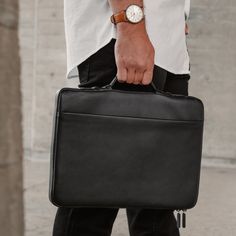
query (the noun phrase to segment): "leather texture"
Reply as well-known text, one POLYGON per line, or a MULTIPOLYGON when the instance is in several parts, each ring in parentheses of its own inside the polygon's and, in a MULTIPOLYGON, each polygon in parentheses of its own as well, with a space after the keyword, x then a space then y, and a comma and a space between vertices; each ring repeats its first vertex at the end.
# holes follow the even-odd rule
POLYGON ((49 198, 54 205, 62 207, 108 207, 127 208, 134 207, 164 209, 188 209, 195 206, 198 196, 202 150, 204 115, 204 107, 202 101, 192 96, 177 95, 161 92, 149 92, 125 91, 108 88, 63 88, 57 93, 51 151, 50 183, 49 198))
POLYGON ((110 19, 112 23, 116 24, 115 25, 121 22, 128 22, 128 18, 127 20, 125 10, 122 11, 112 15, 110 19))

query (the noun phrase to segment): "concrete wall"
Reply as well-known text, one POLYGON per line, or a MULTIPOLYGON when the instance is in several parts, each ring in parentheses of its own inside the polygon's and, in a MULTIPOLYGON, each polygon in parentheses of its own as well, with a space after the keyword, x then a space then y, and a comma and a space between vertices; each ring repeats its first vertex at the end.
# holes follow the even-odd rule
POLYGON ((22 121, 21 110, 20 76, 20 60, 19 53, 18 30, 18 0, 1 0, 0 3, 0 83, 0 236, 23 236, 24 228, 23 197, 22 159, 23 157, 22 132, 21 121, 22 121))
POLYGON ((47 158, 49 150, 51 138, 51 132, 52 118, 54 103, 54 97, 57 90, 66 85, 70 86, 77 85, 78 80, 68 81, 65 79, 66 71, 65 41, 64 36, 63 13, 63 0, 20 0, 20 38, 21 44, 22 72, 21 77, 22 81, 23 101, 23 110, 24 120, 23 124, 24 130, 24 146, 26 155, 32 158, 47 158))
MULTIPOLYGON (((190 34, 188 42, 191 57, 192 71, 192 78, 190 84, 190 93, 201 98, 205 102, 206 117, 203 152, 206 164, 222 163, 225 162, 229 164, 236 163, 236 122, 235 124, 236 111, 234 107, 236 100, 236 81, 234 77, 236 70, 236 46, 234 41, 236 34, 236 2, 231 0, 220 1, 212 0, 192 0, 192 7, 190 23, 190 34)), ((22 68, 22 84, 24 108, 24 145, 26 152, 33 158, 39 158, 48 157, 50 144, 51 132, 52 114, 55 91, 67 83, 72 82, 71 86, 76 86, 79 80, 69 81, 65 81, 65 49, 63 19, 63 0, 21 0, 21 29, 20 36, 21 42, 22 68)))
POLYGON ((204 100, 206 115, 203 153, 206 159, 212 162, 221 163, 221 158, 229 164, 235 164, 236 160, 236 110, 235 106, 236 102, 236 82, 235 78, 236 72, 236 45, 235 41, 236 33, 236 1, 228 0, 222 1, 192 0, 192 5, 190 25, 190 37, 188 43, 191 57, 192 71, 192 80, 190 84, 190 92, 204 100))

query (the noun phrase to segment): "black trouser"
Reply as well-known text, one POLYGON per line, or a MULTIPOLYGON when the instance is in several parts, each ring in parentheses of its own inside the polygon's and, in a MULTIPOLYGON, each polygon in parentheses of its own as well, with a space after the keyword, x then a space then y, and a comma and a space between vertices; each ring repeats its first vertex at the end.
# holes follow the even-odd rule
MULTIPOLYGON (((107 236, 111 235, 112 227, 119 209, 93 208, 58 208, 55 220, 53 232, 53 236, 107 236)), ((140 209, 130 208, 126 210, 127 214, 130 236, 179 236, 179 231, 176 225, 176 221, 172 210, 140 209)), ((115 40, 113 39, 110 43, 91 56, 78 66, 80 79, 82 86, 102 86, 108 84, 115 76, 117 71, 114 54, 114 48, 115 40)), ((175 75, 166 71, 155 65, 153 75, 153 81, 158 89, 172 93, 188 95, 188 85, 189 75, 175 75)), ((151 86, 134 85, 130 85, 123 83, 117 83, 116 86, 120 89, 148 90, 151 86)))

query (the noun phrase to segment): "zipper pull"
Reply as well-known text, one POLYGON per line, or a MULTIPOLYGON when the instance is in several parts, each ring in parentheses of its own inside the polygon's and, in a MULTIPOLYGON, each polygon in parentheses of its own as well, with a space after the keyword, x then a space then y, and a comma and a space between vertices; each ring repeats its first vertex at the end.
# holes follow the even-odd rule
POLYGON ((186 228, 186 210, 183 210, 182 215, 182 228, 186 228))
POLYGON ((181 226, 181 217, 180 210, 177 210, 177 227, 180 228, 181 226))

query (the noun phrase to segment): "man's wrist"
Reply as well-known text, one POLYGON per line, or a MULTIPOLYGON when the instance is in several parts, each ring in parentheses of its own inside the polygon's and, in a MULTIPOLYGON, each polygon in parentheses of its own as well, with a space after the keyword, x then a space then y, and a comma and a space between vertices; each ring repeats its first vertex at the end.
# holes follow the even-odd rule
POLYGON ((141 33, 146 33, 146 30, 144 18, 142 21, 136 24, 132 24, 128 22, 120 22, 120 23, 116 25, 118 35, 119 34, 123 34, 136 33, 143 32, 141 33))
MULTIPOLYGON (((134 24, 136 24, 140 22, 144 19, 144 14, 143 5, 141 4, 136 4, 132 2, 136 2, 133 0, 119 0, 119 2, 116 1, 118 0, 110 0, 112 7, 113 5, 112 9, 114 14, 110 17, 111 22, 116 25, 122 22, 128 22, 134 24), (117 12, 117 8, 118 10, 121 6, 125 6, 123 9, 117 12)), ((143 1, 136 1, 140 3, 143 1)))

